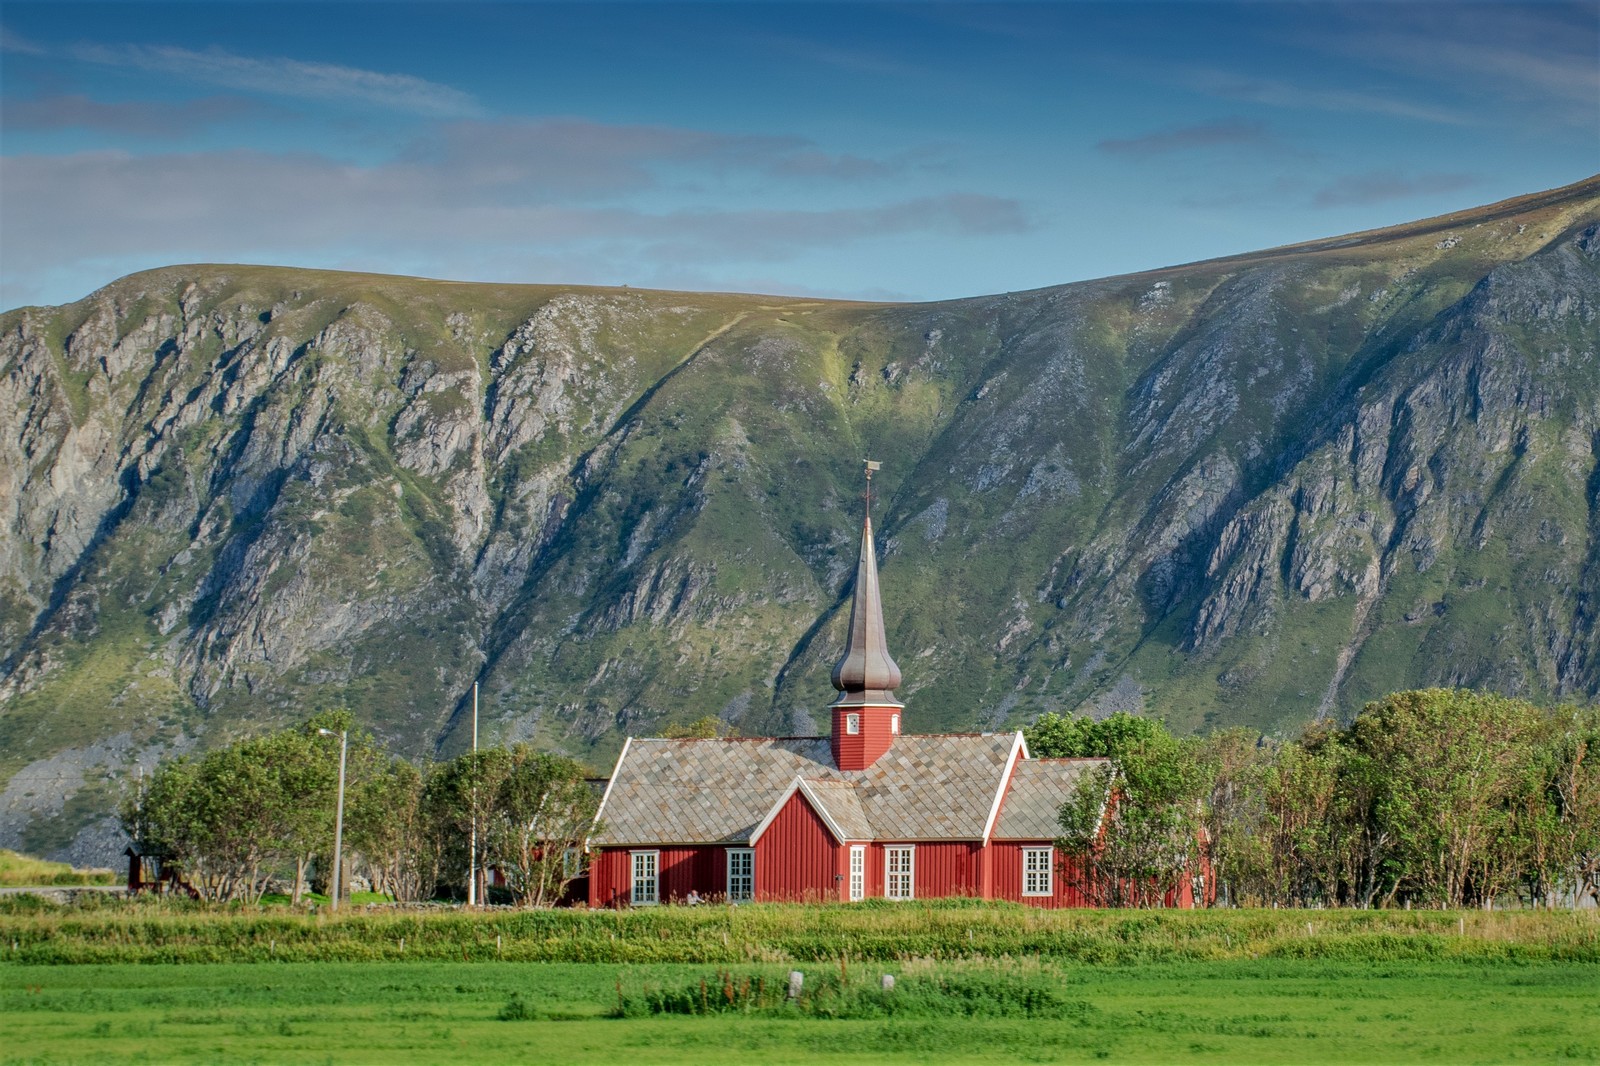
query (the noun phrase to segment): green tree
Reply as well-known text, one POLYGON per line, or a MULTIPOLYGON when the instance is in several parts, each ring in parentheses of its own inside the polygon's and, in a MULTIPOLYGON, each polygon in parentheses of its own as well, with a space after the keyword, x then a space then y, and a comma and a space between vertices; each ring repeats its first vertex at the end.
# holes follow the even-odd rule
POLYGON ((1568 892, 1575 908, 1585 897, 1600 900, 1600 708, 1562 707, 1550 715, 1540 748, 1536 785, 1542 789, 1541 802, 1521 812, 1531 844, 1527 886, 1529 897, 1534 904, 1552 902, 1559 893, 1568 892))
POLYGON ((510 753, 502 748, 487 748, 472 752, 467 752, 432 768, 424 784, 422 800, 423 812, 439 862, 441 883, 465 885, 469 866, 481 876, 485 868, 487 828, 498 801, 499 790, 511 768, 510 753), (468 852, 469 844, 476 841, 476 854, 468 852))
POLYGON ((403 759, 389 758, 360 780, 347 794, 346 836, 354 850, 364 858, 374 890, 390 894, 395 900, 410 902, 430 898, 440 875, 440 850, 437 834, 429 824, 423 802, 423 772, 403 759))
POLYGON ((1085 726, 1082 720, 1045 723, 1055 736, 1042 736, 1041 748, 1069 753, 1065 757, 1109 757, 1110 763, 1085 775, 1071 799, 1059 811, 1059 823, 1064 834, 1057 842, 1064 852, 1081 857, 1075 865, 1080 889, 1099 906, 1161 906, 1202 869, 1204 833, 1203 804, 1210 778, 1197 744, 1177 740, 1158 722, 1122 714, 1085 726))
POLYGON ((1397 693, 1367 705, 1348 730, 1348 744, 1358 758, 1370 761, 1370 781, 1373 789, 1372 832, 1393 843, 1388 856, 1389 899, 1408 890, 1426 901, 1457 907, 1470 899, 1488 901, 1508 884, 1525 858, 1511 813, 1518 790, 1528 786, 1541 714, 1532 704, 1492 694, 1465 690, 1428 689, 1397 693))
POLYGON ((581 864, 575 861, 592 826, 599 799, 580 764, 568 758, 537 751, 520 743, 509 751, 509 766, 499 786, 494 808, 487 825, 487 856, 502 872, 518 904, 544 906, 555 904, 581 864))
POLYGON ((1097 720, 1089 716, 1063 715, 1048 711, 1023 731, 1030 755, 1035 758, 1116 758, 1140 745, 1153 744, 1171 736, 1159 721, 1119 711, 1103 719, 1097 720))
POLYGON ((662 729, 661 737, 667 739, 709 739, 740 736, 739 731, 715 715, 705 715, 685 724, 671 724, 662 729))

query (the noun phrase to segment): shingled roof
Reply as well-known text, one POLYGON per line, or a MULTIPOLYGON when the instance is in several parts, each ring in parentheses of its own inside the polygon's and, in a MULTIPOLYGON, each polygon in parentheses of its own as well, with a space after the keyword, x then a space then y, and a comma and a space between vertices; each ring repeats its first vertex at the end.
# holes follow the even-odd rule
POLYGON ((993 834, 994 839, 1019 840, 1048 840, 1060 835, 1058 813, 1062 805, 1069 799, 1087 774, 1110 763, 1108 759, 1027 759, 1017 764, 993 834))
POLYGON ((630 739, 619 760, 599 814, 600 829, 590 842, 605 846, 644 844, 747 844, 780 803, 803 784, 808 799, 846 840, 985 840, 1011 763, 1021 754, 1021 734, 901 735, 878 761, 864 770, 842 771, 834 766, 828 737, 737 739, 630 739))

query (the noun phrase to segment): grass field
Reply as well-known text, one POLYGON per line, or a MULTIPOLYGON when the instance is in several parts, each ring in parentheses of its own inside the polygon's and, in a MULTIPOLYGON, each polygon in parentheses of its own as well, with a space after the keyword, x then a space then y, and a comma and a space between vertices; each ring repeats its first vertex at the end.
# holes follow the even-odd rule
POLYGON ((1560 912, 1282 911, 1055 912, 969 901, 891 905, 664 908, 617 912, 352 909, 338 914, 92 898, 70 907, 19 896, 0 900, 0 1064, 137 1061, 163 1063, 423 1063, 520 1061, 605 1064, 862 1062, 1399 1063, 1600 1062, 1600 914, 1560 912), (782 994, 791 968, 807 974, 797 1005, 782 994))
MULTIPOLYGON (((165 1063, 425 1063, 522 1061, 579 1064, 872 1062, 1395 1063, 1600 1062, 1600 971, 1590 964, 1352 963, 1280 959, 1110 966, 1016 960, 981 963, 913 963, 887 968, 907 984, 968 974, 1058 987, 1061 1007, 1056 1017, 924 1016, 839 1020, 794 1016, 791 1008, 749 1015, 614 1017, 620 988, 630 996, 654 988, 716 987, 716 968, 683 964, 637 967, 600 964, 306 963, 145 966, 0 967, 0 1012, 6 1019, 0 1063, 156 1062, 165 1063)), ((874 987, 882 967, 858 967, 854 979, 874 987)), ((769 966, 753 972, 780 983, 788 967, 769 966)))

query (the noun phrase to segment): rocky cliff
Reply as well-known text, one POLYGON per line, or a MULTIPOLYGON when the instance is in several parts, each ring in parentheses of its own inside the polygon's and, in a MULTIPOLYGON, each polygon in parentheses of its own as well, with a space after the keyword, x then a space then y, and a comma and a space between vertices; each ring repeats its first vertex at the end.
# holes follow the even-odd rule
POLYGON ((345 703, 394 747, 422 756, 459 750, 471 681, 482 681, 485 735, 558 747, 604 765, 624 736, 713 713, 749 732, 809 732, 825 707, 860 520, 860 459, 882 459, 877 516, 888 621, 913 730, 1011 727, 1046 709, 1141 707, 1186 730, 1230 723, 1283 731, 1401 686, 1466 683, 1549 700, 1600 695, 1600 178, 1561 190, 1401 228, 1128 277, 940 304, 862 305, 782 298, 466 284, 259 267, 176 267, 126 277, 72 306, 13 310, 0 317, 0 775, 0 844, 62 853, 91 851, 118 777, 165 754, 345 703))

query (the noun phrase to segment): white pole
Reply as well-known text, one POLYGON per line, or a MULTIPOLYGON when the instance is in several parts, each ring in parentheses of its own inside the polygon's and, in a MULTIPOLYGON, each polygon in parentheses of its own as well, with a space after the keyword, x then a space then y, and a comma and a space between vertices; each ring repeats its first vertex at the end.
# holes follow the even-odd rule
MULTIPOLYGON (((471 825, 469 840, 469 877, 467 903, 469 907, 475 907, 477 902, 476 837, 476 808, 477 796, 476 777, 477 767, 475 758, 472 767, 474 782, 472 790, 471 825)), ((475 756, 478 749, 478 699, 479 683, 474 681, 473 691, 472 736, 472 751, 475 756)))
POLYGON ((341 731, 336 734, 332 730, 318 729, 319 733, 329 736, 337 735, 341 740, 336 809, 336 823, 334 849, 334 857, 330 909, 337 911, 341 894, 342 843, 342 826, 346 773, 347 731, 341 731))

